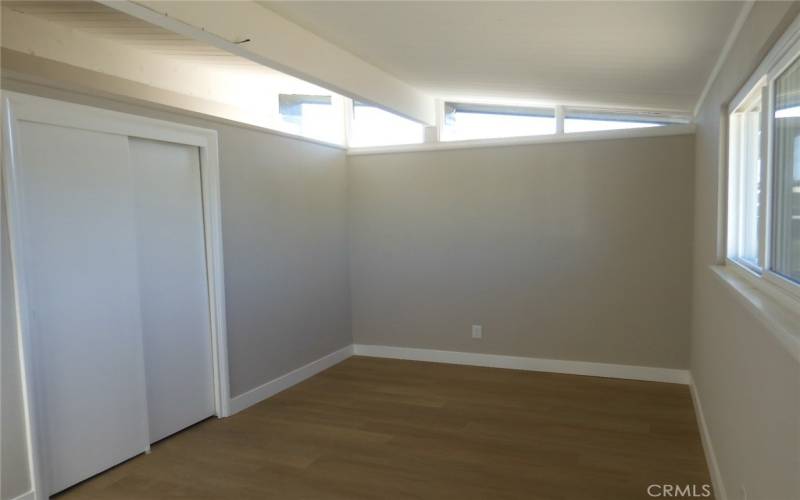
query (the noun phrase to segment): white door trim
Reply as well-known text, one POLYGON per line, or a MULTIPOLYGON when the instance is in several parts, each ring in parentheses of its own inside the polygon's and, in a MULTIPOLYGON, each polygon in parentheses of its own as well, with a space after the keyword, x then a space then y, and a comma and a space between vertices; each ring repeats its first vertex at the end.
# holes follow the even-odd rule
POLYGON ((211 130, 16 93, 3 91, 2 95, 3 121, 3 176, 14 282, 14 291, 20 354, 31 482, 36 500, 47 498, 37 435, 37 420, 31 355, 29 306, 25 270, 28 268, 22 250, 25 228, 18 178, 19 164, 18 124, 22 121, 56 125, 194 146, 199 147, 202 185, 202 199, 212 342, 215 411, 218 417, 228 416, 230 403, 221 223, 220 186, 217 131, 211 130))

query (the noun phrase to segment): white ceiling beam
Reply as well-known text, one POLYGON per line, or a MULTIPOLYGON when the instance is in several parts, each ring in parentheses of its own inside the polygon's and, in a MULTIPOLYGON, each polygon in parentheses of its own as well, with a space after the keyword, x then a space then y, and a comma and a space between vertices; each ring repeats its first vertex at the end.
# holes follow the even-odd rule
MULTIPOLYGON (((205 65, 138 48, 113 40, 96 37, 65 25, 2 7, 2 20, 3 78, 13 73, 13 79, 34 81, 44 79, 50 84, 60 80, 91 91, 160 104, 277 131, 288 129, 278 116, 278 91, 286 85, 294 83, 275 79, 273 72, 221 71, 219 66, 205 65)), ((299 87, 291 86, 291 92, 297 91, 299 87)))
POLYGON ((370 103, 427 125, 435 124, 435 104, 433 98, 424 94, 389 74, 289 21, 268 9, 250 1, 224 2, 166 1, 143 0, 138 2, 109 0, 99 0, 102 4, 166 29, 201 41, 349 97, 370 103), (234 43, 247 39, 247 43, 234 43))
POLYGON ((77 30, 3 7, 2 39, 0 45, 7 49, 65 63, 70 65, 195 97, 231 104, 226 87, 221 84, 218 72, 200 66, 181 63, 108 40, 96 38, 77 30))

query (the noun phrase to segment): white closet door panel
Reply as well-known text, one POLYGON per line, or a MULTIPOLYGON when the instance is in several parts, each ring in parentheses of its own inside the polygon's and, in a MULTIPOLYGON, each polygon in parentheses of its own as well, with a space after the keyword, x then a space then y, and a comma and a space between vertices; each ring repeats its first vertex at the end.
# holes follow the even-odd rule
POLYGON ((41 431, 44 477, 52 494, 140 453, 147 447, 147 418, 136 241, 135 198, 126 137, 35 123, 22 122, 19 128, 19 183, 24 231, 23 251, 25 256, 31 316, 31 341, 41 431))
POLYGON ((139 233, 140 283, 141 289, 150 435, 152 443, 214 414, 212 357, 207 278, 206 269, 199 151, 197 147, 130 138, 130 151, 136 177, 137 211, 139 233))

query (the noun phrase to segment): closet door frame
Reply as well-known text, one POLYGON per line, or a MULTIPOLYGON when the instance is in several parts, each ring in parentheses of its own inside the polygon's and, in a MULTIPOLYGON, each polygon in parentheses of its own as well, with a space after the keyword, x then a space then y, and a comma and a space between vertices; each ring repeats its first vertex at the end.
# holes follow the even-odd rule
POLYGON ((12 92, 2 91, 3 148, 3 181, 4 187, 17 319, 17 332, 24 401, 30 477, 35 500, 46 499, 48 489, 44 482, 37 426, 36 382, 32 350, 30 312, 27 292, 26 257, 22 251, 26 228, 18 173, 23 167, 19 161, 19 122, 27 122, 54 125, 199 147, 203 218, 211 332, 215 414, 220 418, 228 416, 230 403, 221 223, 218 141, 217 131, 12 92))

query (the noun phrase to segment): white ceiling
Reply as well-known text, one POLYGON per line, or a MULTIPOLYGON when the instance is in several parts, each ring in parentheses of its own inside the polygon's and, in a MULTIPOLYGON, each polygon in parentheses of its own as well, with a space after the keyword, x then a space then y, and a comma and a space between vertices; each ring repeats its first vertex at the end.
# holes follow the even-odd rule
POLYGON ((738 2, 679 1, 504 2, 418 2, 304 1, 300 2, 259 2, 264 6, 427 93, 443 98, 476 98, 636 107, 689 112, 694 106, 743 5, 738 2))

